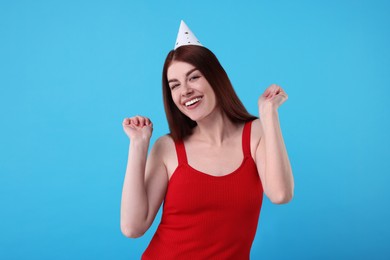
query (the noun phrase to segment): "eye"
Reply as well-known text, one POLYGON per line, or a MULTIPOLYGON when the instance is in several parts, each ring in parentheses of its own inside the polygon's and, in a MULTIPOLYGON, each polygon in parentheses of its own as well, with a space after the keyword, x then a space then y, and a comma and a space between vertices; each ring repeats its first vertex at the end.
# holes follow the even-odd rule
POLYGON ((178 87, 180 85, 178 84, 174 84, 176 85, 171 85, 170 88, 172 90, 178 87))
POLYGON ((194 76, 193 75, 190 79, 190 81, 196 80, 197 79, 201 77, 197 75, 194 76))

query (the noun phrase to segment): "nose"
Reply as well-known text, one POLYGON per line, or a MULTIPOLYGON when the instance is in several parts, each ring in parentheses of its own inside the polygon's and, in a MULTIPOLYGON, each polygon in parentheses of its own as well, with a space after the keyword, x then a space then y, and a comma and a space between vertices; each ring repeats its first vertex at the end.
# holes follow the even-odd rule
POLYGON ((186 84, 184 84, 182 90, 182 95, 183 97, 190 96, 192 93, 193 95, 194 90, 186 84))

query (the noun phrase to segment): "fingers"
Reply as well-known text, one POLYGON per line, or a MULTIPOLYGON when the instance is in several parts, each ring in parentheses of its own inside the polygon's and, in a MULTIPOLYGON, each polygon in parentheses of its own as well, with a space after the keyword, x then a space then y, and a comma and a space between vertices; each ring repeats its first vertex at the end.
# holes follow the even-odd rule
POLYGON ((284 91, 279 85, 273 84, 269 86, 264 93, 264 96, 268 99, 270 99, 277 95, 282 95, 287 97, 287 95, 284 91))
POLYGON ((149 118, 145 118, 145 125, 151 126, 152 124, 149 118))
POLYGON ((138 116, 134 117, 132 120, 131 118, 131 122, 136 126, 139 126, 140 124, 140 120, 138 116))
POLYGON ((124 119, 122 124, 126 126, 129 126, 133 128, 141 128, 144 126, 152 126, 152 123, 150 119, 146 117, 140 116, 135 116, 133 117, 124 119))
POLYGON ((125 118, 122 123, 124 125, 129 125, 130 123, 130 119, 129 118, 125 118))

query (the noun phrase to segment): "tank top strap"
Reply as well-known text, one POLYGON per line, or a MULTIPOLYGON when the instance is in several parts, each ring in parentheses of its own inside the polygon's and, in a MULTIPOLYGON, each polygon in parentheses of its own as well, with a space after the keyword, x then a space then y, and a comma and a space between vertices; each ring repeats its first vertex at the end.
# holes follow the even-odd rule
POLYGON ((179 141, 175 141, 175 145, 177 156, 178 161, 178 165, 187 164, 187 158, 184 145, 183 140, 177 140, 179 141))
POLYGON ((249 121, 245 123, 242 136, 242 144, 243 152, 245 157, 251 156, 250 144, 251 128, 252 121, 249 121))

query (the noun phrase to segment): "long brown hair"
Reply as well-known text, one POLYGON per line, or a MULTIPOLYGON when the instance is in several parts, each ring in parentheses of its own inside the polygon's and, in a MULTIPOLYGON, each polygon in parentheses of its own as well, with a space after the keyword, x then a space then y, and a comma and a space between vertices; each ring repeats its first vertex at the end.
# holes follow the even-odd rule
POLYGON ((163 98, 166 115, 172 138, 175 140, 181 140, 192 133, 192 129, 196 126, 196 122, 192 120, 182 113, 176 106, 173 101, 167 78, 167 71, 172 62, 177 61, 185 62, 191 64, 200 71, 212 87, 216 97, 218 106, 220 107, 222 112, 234 123, 244 122, 256 119, 256 117, 248 113, 234 90, 232 85, 225 71, 214 54, 208 49, 202 46, 190 45, 185 45, 169 52, 167 56, 164 64, 162 76, 163 98))

